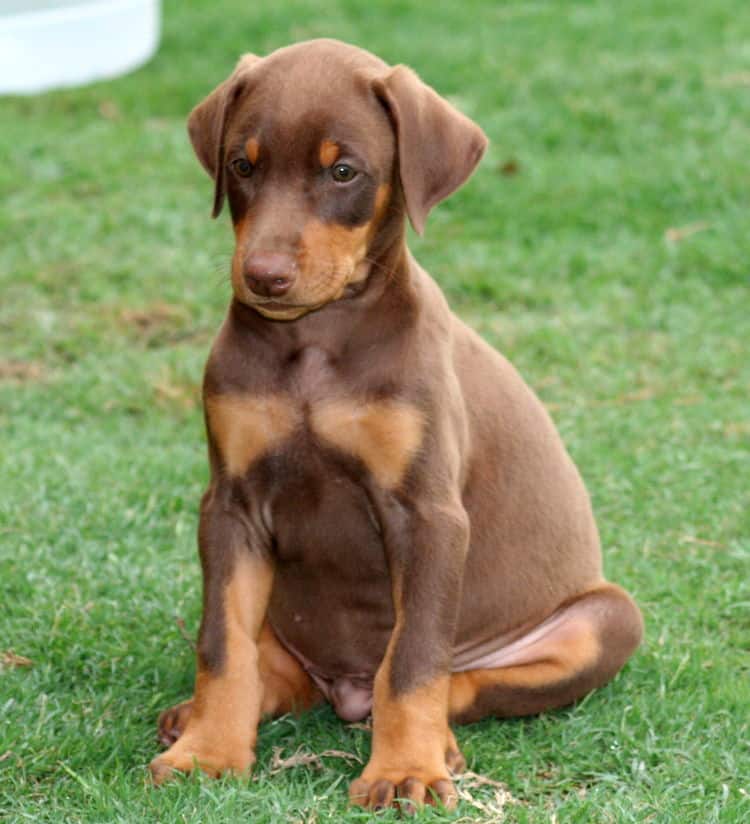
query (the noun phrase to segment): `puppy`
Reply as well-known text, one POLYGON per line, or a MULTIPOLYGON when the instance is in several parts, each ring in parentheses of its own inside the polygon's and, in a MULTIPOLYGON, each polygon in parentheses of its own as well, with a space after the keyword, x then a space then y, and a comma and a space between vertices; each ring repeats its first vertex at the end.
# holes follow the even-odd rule
POLYGON ((544 408, 511 365, 451 312, 438 286, 411 256, 405 241, 405 218, 421 233, 430 210, 468 179, 488 142, 481 130, 404 66, 390 67, 367 51, 326 39, 285 47, 264 58, 245 55, 232 75, 191 112, 188 130, 198 158, 214 182, 214 217, 227 199, 235 235, 231 305, 205 368, 204 401, 211 479, 201 504, 199 540, 204 586, 194 698, 161 714, 160 738, 171 747, 151 763, 155 782, 197 766, 213 775, 252 767, 259 718, 329 701, 346 721, 373 716, 372 758, 350 788, 351 802, 373 808, 438 801, 451 808, 457 800, 450 773, 463 765, 449 723, 532 714, 571 703, 613 677, 641 641, 643 619, 629 595, 603 578, 598 534, 585 487, 544 408))

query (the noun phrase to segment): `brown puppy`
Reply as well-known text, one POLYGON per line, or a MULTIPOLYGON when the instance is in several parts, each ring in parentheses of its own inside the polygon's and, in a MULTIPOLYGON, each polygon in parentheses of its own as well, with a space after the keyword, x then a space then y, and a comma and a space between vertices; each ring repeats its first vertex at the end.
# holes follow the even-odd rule
POLYGON ((585 488, 543 407, 510 364, 451 313, 437 285, 414 261, 405 244, 405 215, 420 232, 430 209, 468 179, 487 145, 482 131, 403 66, 391 67, 365 51, 326 39, 290 46, 261 59, 247 54, 230 77, 191 113, 188 129, 197 155, 215 182, 214 216, 228 199, 237 241, 231 272, 234 298, 208 362, 203 386, 212 480, 201 504, 199 542, 205 589, 194 699, 161 714, 160 737, 173 746, 150 765, 157 783, 176 770, 245 771, 253 764, 258 722, 264 713, 282 713, 327 699, 347 721, 373 714, 372 759, 350 789, 352 802, 373 807, 438 799, 450 807, 456 799, 449 771, 462 765, 448 722, 531 714, 570 703, 612 678, 642 639, 642 617, 629 595, 602 577, 598 536, 585 488))

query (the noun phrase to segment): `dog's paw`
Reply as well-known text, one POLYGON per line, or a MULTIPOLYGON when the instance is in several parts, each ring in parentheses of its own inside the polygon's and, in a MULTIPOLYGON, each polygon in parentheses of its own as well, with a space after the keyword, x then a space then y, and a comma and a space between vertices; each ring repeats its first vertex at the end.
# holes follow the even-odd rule
POLYGON ((370 779, 363 776, 352 782, 349 789, 349 799, 351 804, 375 810, 397 807, 405 814, 412 814, 426 804, 436 805, 440 804, 448 810, 454 809, 457 803, 457 795, 453 782, 447 775, 440 776, 395 775, 389 770, 387 776, 370 779))
POLYGON ((455 748, 451 746, 446 751, 445 758, 447 767, 452 776, 459 775, 465 771, 467 767, 467 763, 463 755, 457 746, 455 748))
POLYGON ((179 738, 185 730, 192 711, 192 698, 167 709, 160 714, 157 722, 158 730, 157 736, 159 741, 163 746, 168 747, 172 746, 179 738))
POLYGON ((466 760, 461 752, 453 731, 449 727, 448 734, 448 739, 445 752, 445 760, 446 766, 450 774, 454 776, 461 774, 466 770, 467 766, 466 760))
POLYGON ((237 747, 212 747, 201 744, 200 740, 192 740, 188 734, 180 738, 170 749, 153 759, 149 766, 152 782, 156 785, 160 785, 182 773, 188 773, 197 768, 213 778, 226 774, 245 776, 249 775, 255 761, 255 754, 249 748, 237 747))

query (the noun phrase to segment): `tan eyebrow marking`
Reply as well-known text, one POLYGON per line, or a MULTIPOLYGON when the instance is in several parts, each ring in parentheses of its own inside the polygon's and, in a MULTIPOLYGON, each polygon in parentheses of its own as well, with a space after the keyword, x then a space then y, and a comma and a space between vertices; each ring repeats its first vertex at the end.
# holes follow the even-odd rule
POLYGON ((253 164, 257 163, 259 152, 259 144, 257 139, 251 136, 248 140, 245 146, 246 154, 249 161, 253 164))
POLYGON ((319 153, 320 165, 326 168, 332 166, 339 156, 340 152, 340 147, 333 141, 326 139, 321 144, 319 153))

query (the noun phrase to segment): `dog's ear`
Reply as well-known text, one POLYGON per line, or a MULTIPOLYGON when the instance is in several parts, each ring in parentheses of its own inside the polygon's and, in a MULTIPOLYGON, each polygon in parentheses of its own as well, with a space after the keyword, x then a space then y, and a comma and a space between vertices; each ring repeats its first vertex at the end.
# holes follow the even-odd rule
POLYGON ((215 183, 212 217, 217 217, 222 209, 225 193, 225 151, 224 140, 228 120, 237 101, 246 89, 251 69, 262 59, 252 54, 245 54, 239 61, 232 74, 191 111, 188 120, 188 133, 197 157, 215 183))
POLYGON ((386 76, 374 79, 375 93, 389 112, 397 138, 400 177, 408 215, 414 229, 422 235, 426 218, 431 208, 447 197, 466 181, 482 157, 488 141, 480 127, 461 113, 425 83, 408 67, 399 65, 391 69, 386 76))

